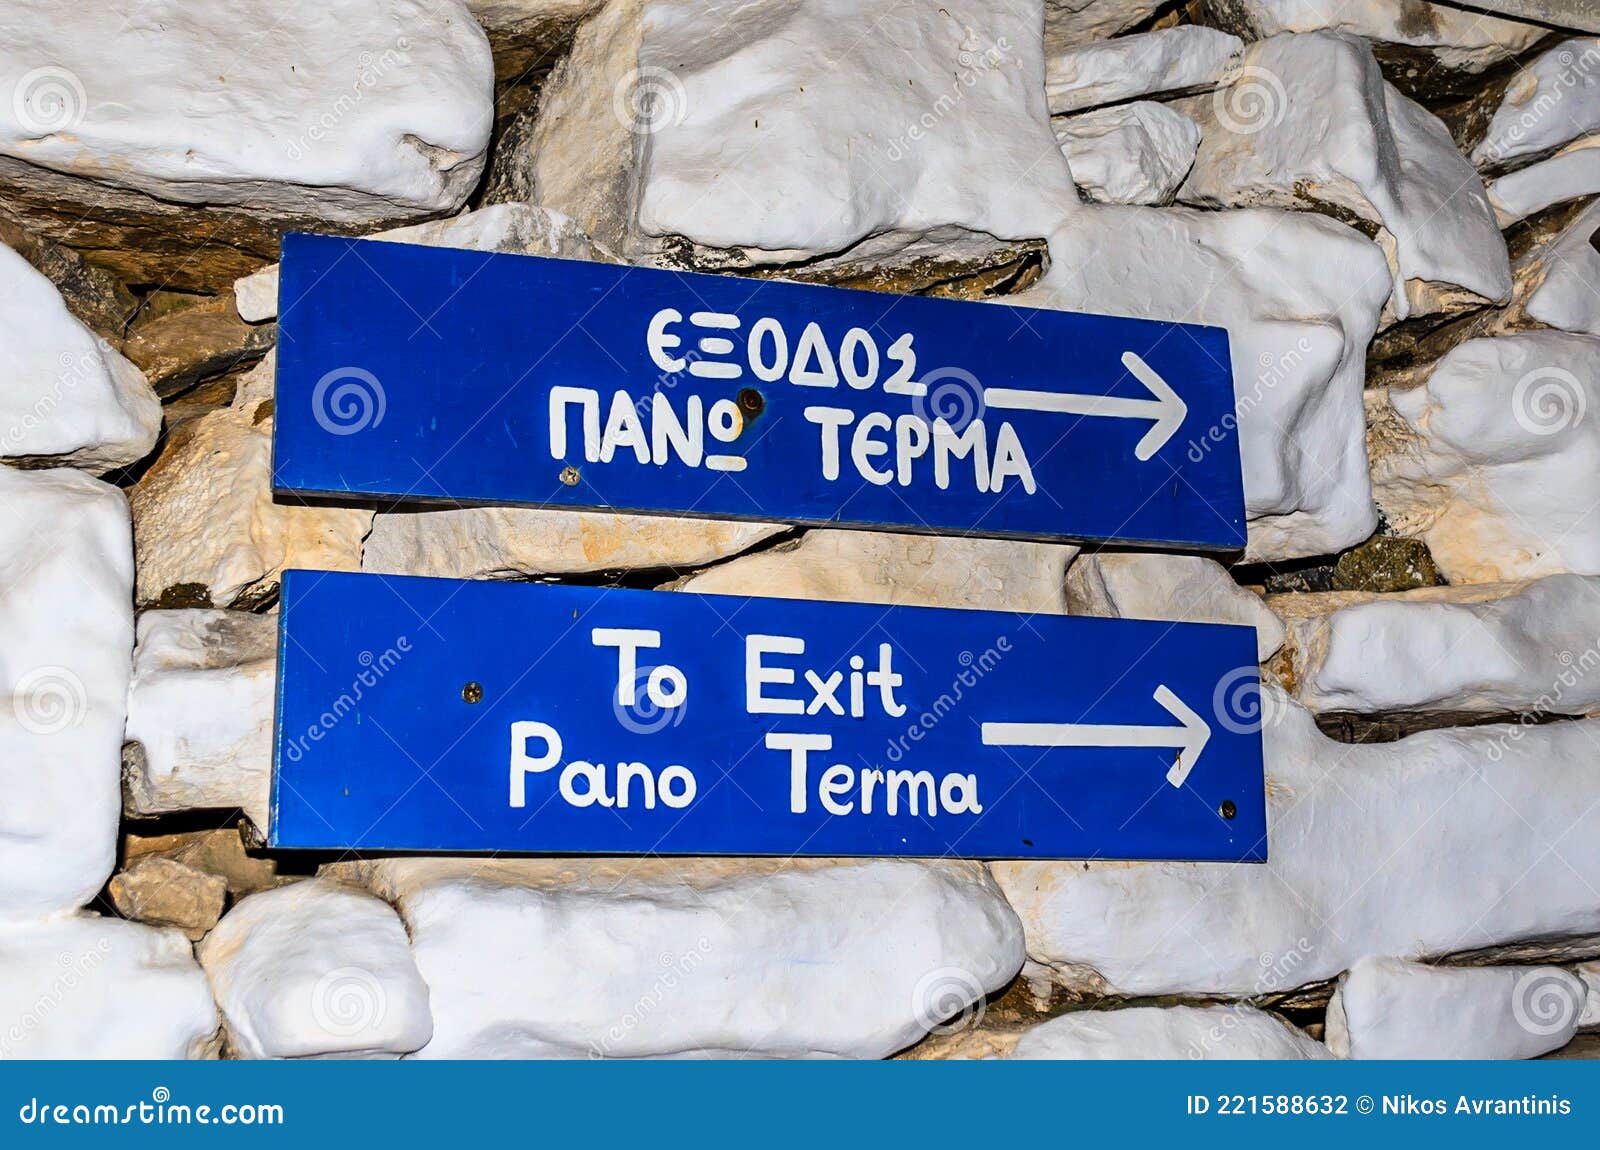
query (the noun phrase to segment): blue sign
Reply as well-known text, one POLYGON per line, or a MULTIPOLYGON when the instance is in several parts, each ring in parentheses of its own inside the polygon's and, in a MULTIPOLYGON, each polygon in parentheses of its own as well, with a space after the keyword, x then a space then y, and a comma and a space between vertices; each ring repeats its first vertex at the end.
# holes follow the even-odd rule
POLYGON ((1244 547, 1245 519, 1237 441, 1231 434, 1234 403, 1227 334, 1218 328, 858 291, 793 283, 292 234, 282 242, 274 481, 280 492, 430 501, 509 503, 1040 539, 1116 540, 1225 551, 1244 547))
POLYGON ((1238 701, 1257 685, 1255 631, 1245 627, 788 600, 552 585, 292 571, 283 578, 272 847, 469 852, 1264 860, 1266 824, 1259 722, 1238 701))

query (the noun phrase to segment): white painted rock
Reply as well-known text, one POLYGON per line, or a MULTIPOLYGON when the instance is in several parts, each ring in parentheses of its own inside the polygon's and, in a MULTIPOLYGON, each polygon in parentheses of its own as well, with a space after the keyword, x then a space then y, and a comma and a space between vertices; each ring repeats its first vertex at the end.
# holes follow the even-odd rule
POLYGON ((1089 200, 1102 203, 1159 204, 1169 202, 1191 167, 1200 139, 1200 129, 1190 118, 1160 103, 1140 101, 1053 120, 1053 129, 1072 170, 1073 180, 1089 200))
POLYGON ((247 896, 229 911, 199 946, 199 957, 224 1018, 234 1054, 244 1058, 353 1057, 397 1057, 425 1046, 432 1034, 428 989, 413 962, 406 930, 393 908, 370 894, 318 878, 247 896))
POLYGON ((1444 124, 1385 81, 1367 43, 1345 34, 1280 35, 1246 47, 1230 86, 1180 104, 1200 124, 1203 136, 1195 164, 1179 195, 1186 202, 1208 206, 1295 206, 1355 216, 1376 226, 1396 283, 1390 307, 1397 318, 1453 309, 1460 305, 1509 300, 1512 284, 1505 244, 1479 177, 1457 150, 1444 124))
MULTIPOLYGON (((373 240, 429 246, 549 256, 557 258, 606 262, 615 259, 587 238, 568 217, 532 204, 504 202, 444 219, 387 230, 365 237, 373 240)), ((278 313, 279 265, 273 264, 234 282, 236 305, 240 317, 253 324, 275 318, 278 313)))
POLYGON ((737 554, 786 529, 779 524, 510 507, 477 507, 406 513, 377 513, 362 552, 363 571, 462 578, 522 578, 547 574, 659 568, 693 569, 737 554))
POLYGON ((1497 178, 1488 184, 1487 193, 1503 228, 1555 204, 1600 193, 1600 135, 1584 138, 1553 156, 1497 178))
POLYGON ((1541 54, 1514 77, 1484 136, 1471 153, 1472 161, 1482 168, 1492 168, 1521 158, 1546 154, 1582 136, 1600 131, 1600 37, 1571 38, 1541 54))
POLYGON ((0 927, 0 1059, 180 1059, 203 1056, 217 1028, 217 1014, 204 975, 194 959, 190 943, 180 930, 155 928, 118 919, 79 914, 30 925, 0 927))
POLYGON ((1068 569, 1066 587, 1069 613, 1093 616, 1238 624, 1256 628, 1259 660, 1266 661, 1284 644, 1285 626, 1260 597, 1238 585, 1218 562, 1203 557, 1170 555, 1151 552, 1101 552, 1079 556, 1068 569))
MULTIPOLYGON (((1525 585, 1432 588, 1395 595, 1360 596, 1367 600, 1291 620, 1295 696, 1311 710, 1377 713, 1426 711, 1582 715, 1600 711, 1600 647, 1600 579, 1556 574, 1525 585)), ((1313 598, 1347 598, 1337 594, 1313 598)))
POLYGON ((1045 63, 1047 103, 1052 115, 1077 112, 1156 93, 1181 92, 1213 86, 1220 80, 1231 59, 1244 47, 1240 38, 1215 29, 1196 25, 1180 25, 1164 29, 1078 45, 1048 56, 1045 63))
POLYGON ((286 567, 351 571, 359 566, 362 540, 371 526, 371 510, 274 502, 271 487, 273 353, 241 381, 233 404, 178 426, 160 457, 129 492, 137 548, 138 600, 141 605, 186 606, 254 606, 274 599, 280 572, 286 567))
POLYGON ((1560 330, 1600 337, 1600 297, 1593 285, 1600 282, 1600 256, 1589 240, 1600 227, 1600 201, 1581 212, 1558 237, 1529 251, 1518 264, 1518 303, 1525 317, 1560 330))
POLYGON ((1441 358, 1423 386, 1389 392, 1387 407, 1378 406, 1374 435, 1374 480, 1378 499, 1396 532, 1424 539, 1441 573, 1452 583, 1505 582, 1562 572, 1600 574, 1600 395, 1600 339, 1551 331, 1466 341, 1441 358))
POLYGON ((1600 933, 1600 805, 1574 799, 1600 790, 1599 725, 1583 720, 1528 727, 1501 725, 1428 731, 1391 743, 1344 745, 1321 735, 1308 712, 1269 686, 1261 696, 1268 781, 1269 861, 1264 864, 996 862, 989 867, 1024 923, 1029 957, 1076 991, 1133 995, 1263 995, 1333 977, 1371 953, 1425 957, 1520 941, 1600 933))
POLYGON ((10 248, 0 243, 0 377, 7 382, 0 394, 0 457, 53 461, 99 472, 133 463, 149 453, 156 441, 162 418, 160 402, 140 371, 69 312, 57 288, 10 248))
POLYGON ((1582 1030, 1592 1030, 1600 1027, 1600 960, 1578 964, 1571 971, 1582 982, 1585 992, 1584 1003, 1577 1022, 1577 1029, 1582 1030))
POLYGON ((1050 236, 1051 268, 1035 288, 1005 298, 1019 304, 1224 326, 1229 329, 1237 415, 1216 426, 1183 425, 1166 448, 1197 460, 1237 439, 1242 462, 1251 561, 1331 554, 1368 538, 1376 524, 1366 458, 1362 404, 1366 350, 1390 287, 1383 257, 1374 245, 1350 229, 1314 214, 1258 211, 1210 212, 1105 206, 1086 208, 1050 236))
POLYGON ((1070 546, 957 537, 820 529, 807 532, 796 544, 780 546, 713 567, 681 583, 676 589, 705 594, 725 594, 967 608, 1026 613, 1065 613, 1064 571, 1078 549, 1070 546))
POLYGON ((416 963, 429 989, 435 1032, 420 1058, 684 1056, 883 1057, 910 1044, 1010 980, 1023 962, 1018 922, 980 865, 886 860, 483 860, 415 859, 367 864, 374 888, 397 903, 409 929, 416 963))
POLYGON ((1339 1057, 1359 1059, 1529 1059, 1566 1045, 1574 1035, 1585 998, 1585 986, 1576 976, 1555 967, 1437 967, 1394 958, 1370 957, 1361 959, 1343 976, 1327 1011, 1327 1047, 1339 1057))
POLYGON ((1044 0, 1044 33, 1046 46, 1053 53, 1069 50, 1086 42, 1109 38, 1144 20, 1162 6, 1162 0, 1044 0))
POLYGON ((1244 1005, 1144 1007, 1069 1013, 1028 1029, 1020 1037, 1009 1057, 1014 1060, 1301 1060, 1330 1058, 1327 1048, 1276 1016, 1244 1005))
POLYGON ((125 739, 139 749, 128 755, 127 790, 133 812, 144 815, 195 809, 242 809, 264 831, 270 794, 277 618, 227 610, 147 610, 139 615, 125 739))
POLYGON ((1422 49, 1432 56, 1440 68, 1476 74, 1534 45, 1549 31, 1540 26, 1424 0, 1236 0, 1206 0, 1209 11, 1241 34, 1256 40, 1285 32, 1341 31, 1358 35, 1376 43, 1422 49))
POLYGON ((571 215, 585 231, 621 251, 670 236, 712 249, 739 249, 753 260, 786 262, 847 248, 874 233, 956 226, 1002 239, 1039 238, 1072 202, 1066 161, 1052 155, 1044 90, 1040 0, 997 6, 974 0, 952 0, 943 6, 905 5, 892 0, 808 0, 792 3, 717 0, 688 6, 661 0, 611 4, 580 30, 571 53, 548 81, 527 159, 537 201, 571 215))
POLYGON ((109 876, 115 859, 120 801, 120 755, 133 632, 131 597, 133 574, 127 503, 119 490, 74 470, 20 471, 0 466, 0 682, 0 861, 0 921, 36 918, 87 904, 109 876))
POLYGON ((491 125, 492 63, 485 35, 456 0, 330 0, 286 5, 272 0, 220 0, 202 5, 166 5, 130 14, 111 0, 87 0, 64 7, 45 0, 14 0, 0 21, 0 156, 16 161, 2 169, 8 177, 30 183, 29 166, 185 204, 237 205, 264 216, 317 216, 355 223, 455 209, 467 197, 482 170, 491 125))

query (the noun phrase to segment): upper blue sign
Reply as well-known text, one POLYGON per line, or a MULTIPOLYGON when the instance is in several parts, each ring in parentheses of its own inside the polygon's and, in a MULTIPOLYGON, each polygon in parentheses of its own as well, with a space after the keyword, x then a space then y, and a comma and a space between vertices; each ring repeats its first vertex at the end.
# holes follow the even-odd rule
POLYGON ((1255 631, 1245 627, 717 596, 568 586, 292 571, 283 578, 271 846, 284 848, 678 854, 1263 860, 1266 832, 1255 631))
POLYGON ((1112 540, 1229 551, 1246 543, 1240 463, 1232 427, 1234 402, 1227 337, 1222 329, 720 276, 292 234, 282 243, 274 482, 286 492, 606 509, 1042 539, 1112 540))

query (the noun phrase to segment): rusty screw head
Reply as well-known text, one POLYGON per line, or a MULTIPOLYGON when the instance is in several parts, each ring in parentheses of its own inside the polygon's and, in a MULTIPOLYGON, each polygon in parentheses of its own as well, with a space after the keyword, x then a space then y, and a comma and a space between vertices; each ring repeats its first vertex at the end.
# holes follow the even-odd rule
POLYGON ((1222 818, 1226 820, 1232 820, 1237 815, 1237 810, 1236 805, 1233 800, 1223 800, 1219 806, 1219 812, 1222 818))
POLYGON ((563 468, 560 472, 558 477, 561 483, 567 486, 576 486, 580 481, 580 474, 577 468, 569 465, 563 468))
POLYGON ((760 392, 752 388, 744 388, 737 394, 737 403, 741 411, 750 416, 758 415, 764 408, 764 398, 760 392))
POLYGON ((481 684, 475 681, 469 681, 462 687, 461 694, 463 701, 469 704, 476 704, 480 702, 483 696, 483 690, 481 684))

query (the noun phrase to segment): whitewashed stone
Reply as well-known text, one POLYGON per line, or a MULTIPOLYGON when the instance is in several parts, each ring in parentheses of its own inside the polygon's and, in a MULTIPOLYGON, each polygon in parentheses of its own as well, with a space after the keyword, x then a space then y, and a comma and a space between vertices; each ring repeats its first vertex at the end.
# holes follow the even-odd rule
POLYGON ((1545 27, 1424 0, 1230 0, 1207 0, 1207 9, 1225 25, 1255 40, 1282 33, 1330 30, 1353 33, 1375 43, 1424 49, 1440 68, 1476 74, 1531 47, 1548 32, 1545 27))
POLYGON ((0 927, 0 1059, 180 1059, 203 1056, 217 1026, 216 1007, 183 932, 79 913, 36 924, 0 927))
MULTIPOLYGON (((615 259, 588 239, 568 217, 532 204, 504 202, 448 218, 384 231, 364 237, 375 240, 429 246, 549 256, 557 258, 606 262, 615 259)), ((253 324, 275 318, 278 313, 279 265, 273 264, 234 282, 236 303, 240 317, 253 324)))
POLYGON ((1273 1014, 1242 1005, 1147 1007, 1069 1013, 1023 1031, 1009 1057, 1015 1060, 1301 1060, 1330 1058, 1327 1048, 1273 1014))
POLYGON ((1519 263, 1517 270, 1518 290, 1512 313, 1564 331, 1600 336, 1600 295, 1593 286, 1600 282, 1600 255, 1589 242, 1600 226, 1600 201, 1584 210, 1554 239, 1529 251, 1519 263))
POLYGON ((989 867, 1024 924, 1029 956, 1070 989, 1085 993, 1256 996, 1331 978, 1371 953, 1421 958, 1507 943, 1595 933, 1600 921, 1594 890, 1600 879, 1600 805, 1573 799, 1600 789, 1599 725, 1583 720, 1528 727, 1501 725, 1428 731, 1391 743, 1342 744, 1320 735, 1309 713, 1271 686, 1262 690, 1270 855, 1266 864, 994 862, 989 867))
POLYGON ((675 236, 712 250, 736 249, 755 262, 787 262, 844 249, 876 233, 956 226, 1002 239, 1041 237, 1071 202, 1067 165, 1053 152, 1044 97, 1039 0, 999 6, 961 0, 935 7, 880 0, 722 0, 688 6, 657 0, 616 0, 580 29, 571 52, 549 79, 526 158, 536 201, 569 214, 587 233, 625 254, 675 236))
POLYGON ((1327 1047, 1340 1058, 1364 1059, 1527 1059, 1567 1045, 1575 1032, 1585 995, 1584 985, 1574 975, 1554 967, 1436 967, 1394 958, 1368 957, 1358 961, 1342 978, 1327 1011, 1327 1047))
POLYGON ((1079 556, 1068 569, 1066 584, 1068 611, 1073 614, 1123 618, 1154 619, 1234 624, 1255 627, 1259 660, 1266 661, 1284 644, 1285 626, 1260 597, 1238 585, 1218 562, 1203 557, 1169 555, 1150 552, 1101 552, 1079 556))
POLYGON ((243 1058, 353 1057, 397 1057, 425 1046, 432 1034, 427 987, 413 962, 406 930, 392 907, 369 894, 319 878, 251 895, 232 908, 199 946, 199 957, 224 1018, 233 1054, 243 1058))
POLYGON ((1312 711, 1395 712, 1530 713, 1540 715, 1584 715, 1600 711, 1600 642, 1600 579, 1556 574, 1527 584, 1431 588, 1391 595, 1333 594, 1290 597, 1296 600, 1333 600, 1324 614, 1305 602, 1296 603, 1297 617, 1290 620, 1294 695, 1312 711))
POLYGON ((1481 182, 1440 121, 1385 81, 1366 42, 1341 33, 1284 34, 1246 47, 1231 85, 1179 104, 1201 125, 1203 137, 1193 168, 1179 195, 1186 202, 1207 206, 1300 206, 1375 225, 1394 277, 1393 314, 1398 319, 1510 298, 1512 283, 1506 248, 1481 182))
POLYGON ((377 892, 398 905, 411 934, 415 961, 430 990, 434 1036, 418 1057, 615 1057, 682 1056, 882 1057, 908 1045, 1010 980, 1022 964, 1021 932, 1014 917, 980 864, 880 860, 648 859, 538 860, 395 859, 356 865, 377 892))
POLYGON ((1045 63, 1048 107, 1052 115, 1076 112, 1157 93, 1182 92, 1214 85, 1243 45, 1239 38, 1216 29, 1195 25, 1178 26, 1075 46, 1048 56, 1045 63))
POLYGON ((204 5, 163 6, 133 13, 108 0, 59 5, 43 0, 15 0, 0 19, 0 154, 11 159, 4 175, 28 183, 39 169, 79 178, 90 200, 97 184, 135 190, 169 203, 239 205, 254 214, 312 216, 356 222, 451 210, 465 199, 481 173, 491 125, 492 61, 483 32, 456 0, 427 4, 404 0, 330 0, 286 5, 268 0, 222 0, 204 5))
POLYGON ((1236 439, 1242 462, 1251 561, 1330 554, 1366 539, 1376 525, 1363 437, 1362 401, 1366 350, 1391 285, 1380 250, 1350 229, 1314 214, 1259 211, 1213 212, 1104 206, 1086 208, 1050 236, 1051 268, 1035 288, 1005 298, 1018 304, 1224 326, 1229 330, 1237 413, 1219 426, 1181 426, 1168 448, 1198 460, 1236 439))
POLYGON ((1191 167, 1200 139, 1200 128, 1186 116, 1160 103, 1140 101, 1053 120, 1053 129, 1072 170, 1073 180, 1088 199, 1095 202, 1157 205, 1169 202, 1191 167))
POLYGON ((125 739, 138 749, 125 754, 128 796, 133 812, 144 815, 195 809, 243 809, 259 828, 266 829, 271 780, 271 747, 276 661, 277 618, 227 610, 150 610, 139 615, 125 739))
POLYGON ((1377 497, 1396 532, 1424 539, 1440 572, 1452 583, 1507 582, 1562 572, 1600 574, 1600 385, 1600 339, 1554 332, 1537 332, 1461 343, 1439 361, 1423 386, 1388 392, 1386 405, 1374 399, 1373 464, 1377 497))
POLYGON ((1162 6, 1162 0, 1044 0, 1044 35, 1047 48, 1053 53, 1069 50, 1086 42, 1109 38, 1143 21, 1162 6))
POLYGON ((1070 546, 957 537, 820 529, 807 532, 796 544, 779 546, 714 567, 678 584, 676 589, 705 594, 726 594, 983 609, 1024 613, 1065 613, 1064 571, 1078 549, 1070 546))
POLYGON ((1487 193, 1503 228, 1555 204, 1600 193, 1600 135, 1588 137, 1548 158, 1494 179, 1487 185, 1487 193))
POLYGON ((56 287, 10 248, 0 243, 0 376, 7 384, 0 392, 0 458, 50 460, 99 472, 138 461, 153 448, 161 423, 160 401, 136 367, 71 314, 56 287))
POLYGON ((127 504, 119 490, 74 470, 21 471, 0 468, 0 678, 0 921, 32 919, 87 904, 109 876, 115 859, 119 802, 120 753, 133 634, 131 591, 133 576, 127 504))
POLYGON ((275 598, 280 572, 287 567, 351 571, 359 566, 361 541, 371 526, 371 510, 274 502, 271 486, 273 384, 276 356, 270 354, 241 381, 234 403, 179 426, 156 462, 129 492, 137 554, 137 598, 141 605, 184 606, 254 606, 275 598))
POLYGON ((1482 139, 1471 152, 1472 161, 1483 168, 1493 168, 1521 158, 1546 154, 1580 137, 1600 131, 1600 37, 1572 38, 1550 49, 1518 72, 1511 82, 1482 139))
POLYGON ((1572 968, 1572 972, 1584 986, 1585 998, 1577 1023, 1577 1029, 1581 1031, 1600 1028, 1600 961, 1594 961, 1579 964, 1572 968))
POLYGON ((477 507, 408 513, 378 513, 363 550, 362 569, 373 572, 465 578, 522 578, 547 574, 659 568, 695 568, 737 554, 786 529, 780 524, 509 507, 477 507))

